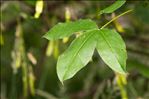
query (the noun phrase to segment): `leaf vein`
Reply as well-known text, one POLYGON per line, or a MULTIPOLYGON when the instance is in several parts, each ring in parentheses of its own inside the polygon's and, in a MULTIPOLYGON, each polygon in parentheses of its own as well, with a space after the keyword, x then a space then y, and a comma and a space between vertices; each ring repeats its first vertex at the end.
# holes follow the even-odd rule
POLYGON ((114 57, 115 57, 122 68, 124 69, 121 65, 121 64, 118 59, 118 58, 115 54, 115 50, 113 50, 112 46, 110 44, 106 39, 103 32, 102 31, 101 29, 101 34, 105 41, 106 41, 110 48, 112 53, 113 53, 114 57))
MULTIPOLYGON (((72 64, 73 61, 77 55, 78 53, 79 55, 79 52, 83 46, 84 46, 87 41, 94 33, 93 31, 92 33, 89 34, 91 35, 87 35, 89 36, 84 38, 86 38, 82 44, 76 52, 72 59, 72 60, 68 66, 72 64)), ((65 77, 67 72, 68 72, 70 67, 69 66, 64 74, 63 79, 63 81, 65 77)))

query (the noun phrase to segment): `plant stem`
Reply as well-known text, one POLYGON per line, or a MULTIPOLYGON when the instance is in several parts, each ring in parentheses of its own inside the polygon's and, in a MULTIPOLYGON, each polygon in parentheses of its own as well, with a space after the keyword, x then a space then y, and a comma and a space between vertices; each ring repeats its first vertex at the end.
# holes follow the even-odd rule
POLYGON ((128 10, 121 14, 115 17, 111 20, 101 27, 102 30, 104 28, 112 22, 119 18, 120 17, 134 10, 131 10, 133 9, 129 10, 128 10))
POLYGON ((126 87, 127 81, 126 76, 116 73, 116 81, 118 86, 120 90, 121 96, 122 99, 128 99, 128 97, 126 87))

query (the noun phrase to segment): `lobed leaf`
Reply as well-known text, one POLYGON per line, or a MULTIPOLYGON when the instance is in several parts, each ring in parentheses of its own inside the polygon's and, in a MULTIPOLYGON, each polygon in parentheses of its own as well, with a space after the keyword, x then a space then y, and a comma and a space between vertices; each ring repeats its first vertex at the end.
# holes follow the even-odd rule
POLYGON ((100 14, 107 13, 112 13, 113 12, 122 6, 126 1, 127 0, 117 0, 117 1, 108 7, 100 11, 100 14))
POLYGON ((96 33, 97 46, 96 47, 98 52, 103 60, 110 68, 119 73, 125 74, 126 70, 126 58, 127 60, 126 48, 125 44, 121 37, 116 31, 107 29, 102 29, 98 32, 100 33, 96 33))
POLYGON ((74 40, 68 49, 58 58, 57 67, 57 73, 59 78, 62 83, 63 81, 71 78, 90 61, 94 51, 95 47, 96 47, 98 52, 103 60, 110 68, 119 73, 124 74, 125 74, 126 70, 126 59, 127 57, 125 44, 124 42, 118 33, 112 30, 106 29, 96 29, 85 32, 83 35, 82 35, 74 40))
POLYGON ((98 29, 97 25, 92 21, 87 19, 85 20, 81 20, 74 22, 70 22, 59 24, 53 27, 44 37, 45 37, 50 40, 62 38, 68 36, 69 36, 74 33, 72 32, 84 31, 83 34, 74 40, 69 47, 63 54, 59 56, 57 64, 57 70, 58 78, 59 78, 62 83, 63 81, 71 78, 88 63, 91 59, 95 48, 97 48, 97 50, 103 60, 110 68, 119 73, 125 74, 126 70, 126 58, 127 60, 126 48, 125 44, 121 37, 116 31, 107 29, 98 29))
POLYGON ((67 37, 71 35, 76 32, 82 31, 86 31, 92 29, 97 29, 98 27, 95 22, 89 19, 87 19, 81 20, 83 19, 73 22, 59 23, 56 25, 45 34, 44 37, 49 40, 61 39, 62 38, 67 37))

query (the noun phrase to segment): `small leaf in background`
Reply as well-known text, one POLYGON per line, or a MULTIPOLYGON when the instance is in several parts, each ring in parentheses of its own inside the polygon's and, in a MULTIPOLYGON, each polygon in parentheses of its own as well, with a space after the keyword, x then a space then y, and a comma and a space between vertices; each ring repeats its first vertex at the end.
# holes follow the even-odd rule
POLYGON ((93 34, 98 30, 92 30, 94 31, 89 31, 80 36, 73 41, 69 47, 63 54, 59 56, 57 64, 57 71, 58 77, 63 84, 63 81, 71 78, 88 63, 91 59, 96 45, 96 41, 94 40, 94 36, 93 34))
POLYGON ((63 43, 67 43, 69 41, 69 37, 64 37, 62 41, 63 43))
POLYGON ((126 1, 124 0, 116 0, 118 1, 114 1, 116 2, 114 3, 108 7, 100 11, 100 15, 104 13, 112 13, 113 12, 122 6, 126 1))
POLYGON ((18 50, 18 52, 12 51, 12 57, 13 61, 14 59, 16 60, 12 62, 12 67, 14 71, 18 71, 17 70, 21 65, 21 61, 22 57, 21 59, 21 54, 18 50))
POLYGON ((39 18, 43 10, 43 4, 44 4, 43 0, 37 0, 36 2, 35 11, 34 18, 39 18))
POLYGON ((32 63, 32 64, 36 65, 37 63, 37 61, 33 54, 30 52, 27 53, 28 58, 32 63))
POLYGON ((20 68, 22 59, 22 55, 23 47, 22 48, 23 44, 22 30, 21 25, 19 22, 16 28, 15 36, 14 47, 12 51, 12 61, 13 59, 12 64, 13 72, 16 73, 17 73, 18 69, 19 68, 20 68))
MULTIPOLYGON (((66 7, 65 10, 65 18, 66 22, 69 22, 71 17, 71 15, 70 11, 68 7, 66 7)), ((69 39, 69 37, 64 37, 62 41, 63 43, 67 43, 69 39)))
POLYGON ((67 7, 65 9, 65 18, 66 22, 69 22, 71 17, 70 9, 67 7))
POLYGON ((18 70, 21 66, 22 72, 22 76, 23 88, 23 93, 25 98, 28 94, 28 79, 27 74, 28 72, 26 56, 24 42, 23 35, 22 26, 19 19, 18 18, 18 23, 16 29, 15 35, 14 48, 12 51, 12 64, 13 74, 17 74, 18 72, 18 70))
MULTIPOLYGON (((113 22, 118 32, 123 33, 126 31, 124 29, 118 20, 116 20, 114 21, 113 22)), ((112 18, 115 18, 115 14, 113 12, 112 14, 112 18)))
POLYGON ((46 56, 51 56, 54 48, 54 41, 49 41, 48 44, 46 51, 46 56))
POLYGON ((50 40, 61 39, 65 37, 67 37, 71 35, 76 32, 82 31, 86 31, 92 29, 97 29, 98 27, 95 22, 89 19, 84 19, 80 20, 73 22, 59 23, 49 30, 44 36, 46 39, 50 40))
POLYGON ((100 33, 96 33, 97 41, 97 47, 96 47, 98 52, 100 55, 100 56, 103 60, 110 68, 119 73, 125 74, 126 70, 126 61, 127 57, 126 48, 125 44, 121 37, 116 31, 107 29, 102 29, 98 32, 100 33))

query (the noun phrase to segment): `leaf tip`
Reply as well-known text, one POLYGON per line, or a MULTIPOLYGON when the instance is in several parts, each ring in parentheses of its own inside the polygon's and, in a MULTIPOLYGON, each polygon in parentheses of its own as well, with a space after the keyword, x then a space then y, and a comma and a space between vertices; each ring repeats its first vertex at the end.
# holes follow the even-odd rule
POLYGON ((45 34, 41 37, 44 38, 48 39, 47 38, 47 34, 45 34))
POLYGON ((64 86, 64 80, 58 77, 62 85, 64 86))
POLYGON ((99 13, 99 15, 102 15, 104 13, 102 9, 99 13))
POLYGON ((53 40, 49 35, 48 33, 45 34, 41 37, 44 38, 48 40, 53 40))
POLYGON ((64 87, 64 82, 62 81, 61 82, 61 83, 64 87))

